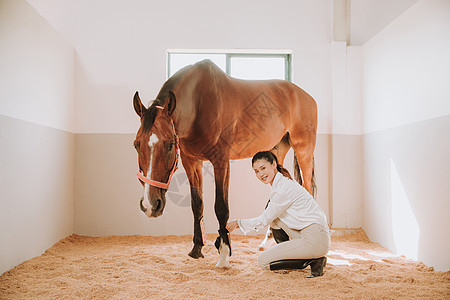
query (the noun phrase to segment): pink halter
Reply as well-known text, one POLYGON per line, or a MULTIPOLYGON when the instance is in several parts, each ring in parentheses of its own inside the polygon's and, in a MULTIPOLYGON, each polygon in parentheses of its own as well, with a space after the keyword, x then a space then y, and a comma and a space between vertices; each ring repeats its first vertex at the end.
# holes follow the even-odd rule
MULTIPOLYGON (((170 182, 174 173, 178 168, 178 162, 179 156, 178 152, 179 148, 179 140, 175 130, 174 124, 172 119, 171 118, 171 123, 175 137, 176 157, 174 165, 172 168, 169 178, 167 183, 164 183, 150 179, 146 177, 140 172, 137 173, 137 177, 142 181, 150 185, 167 190, 169 187, 170 182)), ((163 109, 165 109, 161 106, 156 106, 156 108, 163 109)))

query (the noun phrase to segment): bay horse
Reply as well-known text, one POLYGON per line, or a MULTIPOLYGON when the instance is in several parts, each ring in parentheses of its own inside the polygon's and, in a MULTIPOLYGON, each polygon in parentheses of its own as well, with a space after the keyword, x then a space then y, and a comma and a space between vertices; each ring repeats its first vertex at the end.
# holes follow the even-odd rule
POLYGON ((202 226, 203 222, 202 169, 203 161, 209 160, 213 165, 215 185, 215 213, 219 223, 219 236, 215 242, 219 252, 217 267, 229 267, 228 257, 232 255, 229 234, 226 227, 229 216, 228 193, 230 173, 230 160, 248 158, 262 150, 272 150, 282 165, 288 150, 292 147, 295 153, 294 172, 295 177, 310 193, 314 194, 314 167, 313 163, 317 126, 317 104, 309 94, 289 81, 281 80, 241 80, 230 77, 210 60, 205 60, 181 69, 166 81, 155 99, 147 109, 142 103, 137 91, 133 97, 133 106, 141 121, 134 144, 138 154, 139 173, 137 175, 143 187, 144 193, 140 201, 140 208, 149 217, 157 217, 162 214, 166 203, 165 195, 171 178, 177 167, 179 153, 190 184, 191 203, 194 219, 193 247, 188 256, 195 258, 203 257, 202 250, 204 243, 202 226))

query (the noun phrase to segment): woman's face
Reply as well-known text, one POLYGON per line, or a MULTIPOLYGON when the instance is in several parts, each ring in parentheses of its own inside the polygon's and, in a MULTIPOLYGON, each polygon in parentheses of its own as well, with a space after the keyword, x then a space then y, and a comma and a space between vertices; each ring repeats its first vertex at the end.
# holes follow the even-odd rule
POLYGON ((272 185, 274 178, 277 172, 276 166, 276 162, 274 161, 271 165, 271 163, 264 159, 259 159, 261 160, 258 160, 253 163, 253 167, 256 177, 261 181, 266 184, 270 184, 272 185))

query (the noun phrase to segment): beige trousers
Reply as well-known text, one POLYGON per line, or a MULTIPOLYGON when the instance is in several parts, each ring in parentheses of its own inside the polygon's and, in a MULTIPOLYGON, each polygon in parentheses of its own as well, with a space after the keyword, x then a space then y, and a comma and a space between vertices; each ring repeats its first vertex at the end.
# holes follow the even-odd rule
POLYGON ((322 225, 314 223, 301 230, 290 229, 287 225, 278 219, 276 219, 272 224, 271 228, 280 228, 284 230, 291 240, 289 240, 275 245, 261 253, 258 257, 258 265, 264 268, 269 268, 271 262, 284 259, 305 259, 318 258, 326 255, 329 251, 331 242, 328 228, 324 228, 322 225))

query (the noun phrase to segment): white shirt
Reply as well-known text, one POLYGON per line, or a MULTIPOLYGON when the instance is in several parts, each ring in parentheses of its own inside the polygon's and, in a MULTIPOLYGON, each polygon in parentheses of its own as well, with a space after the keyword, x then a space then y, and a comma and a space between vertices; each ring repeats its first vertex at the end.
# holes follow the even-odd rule
POLYGON ((272 184, 272 190, 270 196, 270 201, 267 207, 261 215, 255 218, 249 219, 243 219, 237 220, 239 227, 244 234, 262 229, 278 218, 288 226, 293 229, 300 230, 314 223, 322 224, 324 228, 328 228, 325 213, 311 195, 299 183, 284 176, 279 172, 277 172, 272 184))

